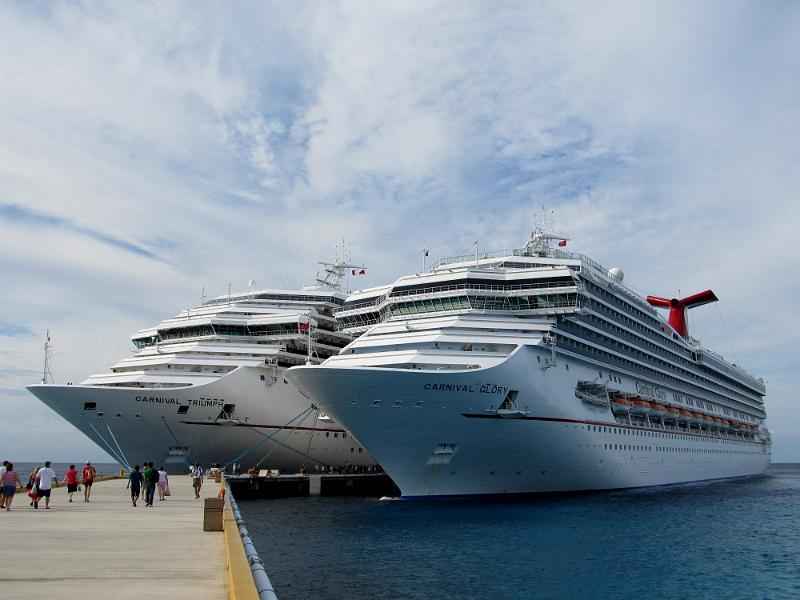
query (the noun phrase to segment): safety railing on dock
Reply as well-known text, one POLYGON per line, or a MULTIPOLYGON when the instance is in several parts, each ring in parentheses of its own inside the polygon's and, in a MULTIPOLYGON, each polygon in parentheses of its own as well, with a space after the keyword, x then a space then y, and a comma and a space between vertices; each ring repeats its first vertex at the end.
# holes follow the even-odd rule
POLYGON ((255 586, 260 600, 278 600, 277 596, 265 568, 251 539, 245 523, 235 499, 228 488, 228 497, 231 509, 245 553, 246 558, 249 564, 255 586))

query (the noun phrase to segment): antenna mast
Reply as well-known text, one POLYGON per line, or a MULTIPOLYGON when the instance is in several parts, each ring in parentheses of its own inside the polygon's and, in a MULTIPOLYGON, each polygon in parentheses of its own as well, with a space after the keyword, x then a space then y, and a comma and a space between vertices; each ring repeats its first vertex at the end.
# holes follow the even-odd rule
POLYGON ((46 340, 44 346, 44 364, 41 382, 43 384, 53 383, 53 377, 50 368, 50 364, 52 348, 49 329, 46 332, 46 340))
POLYGON ((339 290, 341 286, 341 280, 346 277, 349 283, 348 269, 360 274, 367 268, 362 264, 354 264, 347 262, 346 257, 344 240, 342 240, 342 254, 340 259, 337 252, 336 261, 332 263, 326 262, 319 262, 323 267, 323 273, 318 272, 315 279, 316 283, 319 287, 339 290))

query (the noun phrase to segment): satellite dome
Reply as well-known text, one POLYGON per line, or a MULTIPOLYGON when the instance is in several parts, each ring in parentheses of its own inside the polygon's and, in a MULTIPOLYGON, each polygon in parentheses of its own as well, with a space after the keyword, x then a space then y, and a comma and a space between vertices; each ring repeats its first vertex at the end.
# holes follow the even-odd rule
POLYGON ((609 278, 618 283, 622 283, 624 278, 624 274, 622 270, 618 267, 614 267, 608 270, 608 274, 609 278))

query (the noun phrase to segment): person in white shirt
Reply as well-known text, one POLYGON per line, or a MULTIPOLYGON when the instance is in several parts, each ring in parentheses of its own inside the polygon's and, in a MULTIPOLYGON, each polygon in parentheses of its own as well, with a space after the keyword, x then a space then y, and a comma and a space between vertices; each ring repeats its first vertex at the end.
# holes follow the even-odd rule
POLYGON ((57 486, 58 482, 55 472, 50 466, 51 465, 50 461, 46 461, 45 466, 38 471, 36 475, 37 497, 34 503, 34 508, 38 508, 38 502, 43 496, 45 499, 46 509, 49 509, 50 494, 53 483, 57 486))
POLYGON ((157 488, 159 496, 159 500, 161 501, 165 500, 166 491, 168 487, 168 478, 167 473, 162 465, 158 471, 159 478, 157 482, 157 488))
POLYGON ((203 480, 203 472, 199 462, 192 467, 191 474, 196 499, 200 499, 200 492, 203 480))

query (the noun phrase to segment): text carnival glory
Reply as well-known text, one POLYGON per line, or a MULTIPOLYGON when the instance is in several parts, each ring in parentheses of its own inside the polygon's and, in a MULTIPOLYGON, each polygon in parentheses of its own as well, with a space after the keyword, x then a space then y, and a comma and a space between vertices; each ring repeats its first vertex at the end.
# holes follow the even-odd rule
POLYGON ((490 384, 486 383, 482 384, 477 383, 469 384, 447 384, 427 383, 422 387, 426 391, 441 391, 474 393, 477 392, 487 394, 504 394, 508 391, 508 387, 495 384, 490 384))

